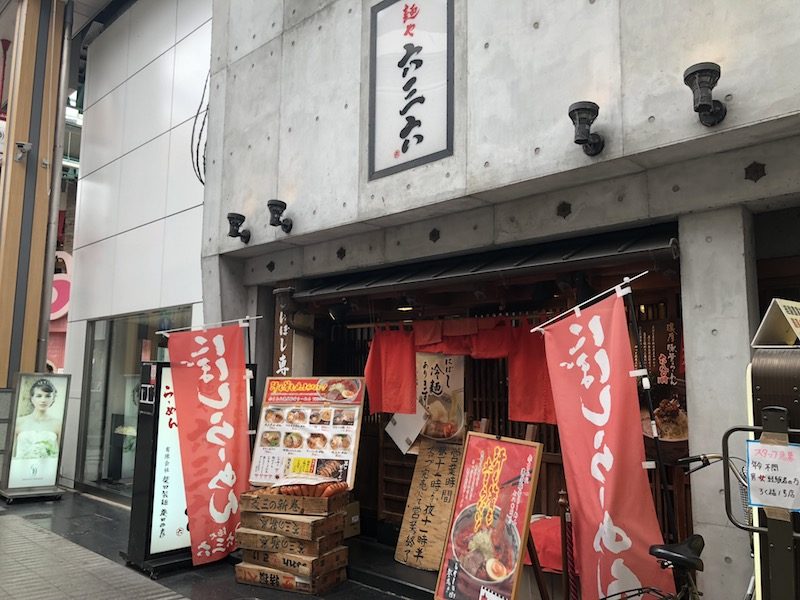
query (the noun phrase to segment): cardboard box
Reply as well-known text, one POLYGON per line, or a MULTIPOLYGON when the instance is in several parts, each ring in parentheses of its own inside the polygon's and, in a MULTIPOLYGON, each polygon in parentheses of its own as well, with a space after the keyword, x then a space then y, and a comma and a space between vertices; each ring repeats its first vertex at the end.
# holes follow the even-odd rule
POLYGON ((346 569, 342 568, 333 570, 321 575, 317 578, 304 577, 287 573, 267 567, 245 563, 241 563, 235 566, 236 580, 241 583, 318 595, 326 592, 347 579, 346 569))
POLYGON ((346 567, 348 563, 348 547, 341 546, 318 557, 284 553, 274 553, 247 549, 243 551, 243 562, 261 566, 265 566, 277 569, 281 571, 307 577, 315 578, 334 569, 346 567))
POLYGON ((348 504, 345 508, 345 516, 344 539, 356 536, 360 534, 360 503, 356 501, 348 504))
POLYGON ((315 540, 324 536, 342 532, 344 528, 344 513, 338 513, 327 516, 298 515, 250 512, 244 511, 241 515, 241 527, 272 533, 276 533, 290 537, 307 540, 315 540))
POLYGON ((349 500, 349 493, 345 492, 327 498, 319 497, 293 496, 274 494, 266 494, 253 491, 243 493, 240 499, 240 507, 242 511, 308 515, 327 515, 343 511, 349 500))
POLYGON ((343 543, 341 533, 325 536, 316 540, 305 540, 288 537, 282 535, 244 528, 239 528, 235 533, 235 538, 239 548, 294 554, 309 556, 319 556, 332 550, 343 543))

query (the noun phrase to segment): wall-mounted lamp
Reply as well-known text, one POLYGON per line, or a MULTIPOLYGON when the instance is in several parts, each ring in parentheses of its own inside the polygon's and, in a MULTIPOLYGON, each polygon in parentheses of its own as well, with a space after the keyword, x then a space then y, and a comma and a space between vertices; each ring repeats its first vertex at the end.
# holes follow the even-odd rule
POLYGON ((281 218, 287 206, 285 202, 275 199, 273 199, 268 201, 267 205, 270 213, 270 225, 274 227, 280 226, 284 233, 290 233, 293 224, 291 218, 281 218))
POLYGON ((229 222, 229 228, 228 236, 234 238, 239 237, 243 243, 248 244, 250 240, 250 231, 247 229, 240 229, 245 220, 245 216, 238 213, 228 213, 227 218, 229 222))
POLYGON ((598 115, 599 111, 599 107, 596 103, 588 101, 575 102, 569 107, 568 114, 572 121, 575 127, 574 142, 582 146, 585 154, 589 156, 595 156, 602 152, 604 145, 604 138, 599 134, 595 133, 591 133, 591 126, 598 115))
POLYGON ((710 62, 696 64, 688 68, 684 73, 684 82, 693 92, 693 110, 698 113, 700 122, 705 126, 710 127, 718 124, 724 120, 727 110, 725 105, 722 101, 712 99, 712 91, 721 76, 721 69, 719 65, 710 62))

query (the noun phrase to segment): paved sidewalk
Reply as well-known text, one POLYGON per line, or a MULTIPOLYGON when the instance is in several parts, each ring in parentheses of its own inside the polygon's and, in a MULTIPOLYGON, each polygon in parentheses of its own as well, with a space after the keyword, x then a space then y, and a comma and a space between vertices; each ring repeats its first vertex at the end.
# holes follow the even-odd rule
POLYGON ((129 569, 14 515, 4 515, 0 520, 0 598, 11 600, 79 600, 127 599, 146 600, 178 600, 186 598, 129 569))

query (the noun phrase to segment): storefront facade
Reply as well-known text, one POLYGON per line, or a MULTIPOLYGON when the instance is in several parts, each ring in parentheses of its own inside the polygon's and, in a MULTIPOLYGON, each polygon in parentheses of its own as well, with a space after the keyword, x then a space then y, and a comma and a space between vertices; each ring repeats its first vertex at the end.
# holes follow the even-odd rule
POLYGON ((155 333, 160 330, 188 326, 203 319, 199 253, 204 189, 196 174, 196 145, 206 110, 206 81, 211 34, 211 2, 152 2, 107 3, 102 34, 95 23, 87 57, 80 164, 72 271, 72 294, 67 330, 65 371, 72 374, 60 483, 130 503, 137 429, 138 383, 142 361, 166 359, 166 339, 155 333))
MULTIPOLYGON (((276 315, 285 309, 296 326, 286 363, 295 377, 330 371, 335 363, 321 348, 351 329, 317 326, 327 343, 299 332, 327 319, 331 306, 349 305, 345 322, 353 325, 406 318, 389 307, 389 299, 426 297, 415 319, 537 311, 536 298, 514 296, 507 289, 568 280, 575 301, 579 271, 587 275, 590 289, 645 268, 654 272, 633 289, 644 305, 666 301, 682 324, 690 453, 716 452, 725 429, 747 422, 745 370, 750 358, 749 341, 759 318, 759 291, 789 290, 798 275, 793 228, 800 202, 800 185, 795 174, 800 98, 790 76, 798 8, 788 1, 731 10, 722 0, 693 9, 671 5, 642 11, 625 2, 501 3, 452 2, 452 154, 376 179, 370 166, 371 8, 379 3, 341 0, 308 4, 216 2, 215 6, 202 258, 204 317, 207 322, 263 313, 254 337, 258 364, 276 366, 282 344, 276 315), (571 262, 585 240, 659 226, 672 227, 681 258, 668 260, 605 254, 571 262), (713 127, 702 126, 692 108, 692 94, 683 81, 684 69, 705 60, 721 64, 723 73, 713 95, 727 105, 726 119, 713 127), (510 276, 500 268, 481 272, 480 262, 507 248, 541 250, 553 242, 574 244, 558 259, 510 276), (571 103, 592 100, 601 107, 591 130, 604 136, 605 149, 590 157, 573 143, 574 127, 566 113, 571 103), (418 263, 443 272, 461 260, 475 271, 443 282, 421 271, 382 286, 371 284, 418 263), (284 200, 293 225, 289 233, 269 224, 268 199, 284 200), (250 243, 229 235, 228 213, 244 214, 250 243), (314 290, 339 277, 348 285, 315 297, 314 290)), ((707 598, 728 598, 744 589, 752 571, 747 536, 728 525, 722 505, 720 480, 714 474, 691 481, 691 529, 706 536, 704 587, 707 598)), ((347 348, 369 342, 351 333, 347 348)))

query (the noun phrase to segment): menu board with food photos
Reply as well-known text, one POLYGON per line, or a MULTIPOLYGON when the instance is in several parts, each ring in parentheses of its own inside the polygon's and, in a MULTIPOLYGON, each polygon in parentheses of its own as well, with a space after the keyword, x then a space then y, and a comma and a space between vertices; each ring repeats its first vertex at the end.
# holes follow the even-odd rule
POLYGON ((542 456, 542 446, 538 443, 468 432, 457 491, 438 578, 435 595, 435 600, 509 600, 515 598, 529 531, 529 525, 542 456))
POLYGON ((286 483, 315 483, 327 480, 346 481, 351 489, 354 482, 365 386, 362 377, 326 377, 322 378, 268 378, 259 421, 250 474, 250 483, 257 486, 280 485, 286 483))

